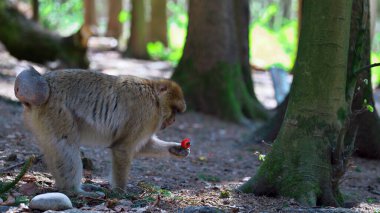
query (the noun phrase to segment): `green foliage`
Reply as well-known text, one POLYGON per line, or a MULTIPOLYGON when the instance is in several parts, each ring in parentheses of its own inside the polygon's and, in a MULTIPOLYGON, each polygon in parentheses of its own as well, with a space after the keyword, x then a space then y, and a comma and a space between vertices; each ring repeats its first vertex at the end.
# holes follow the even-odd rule
MULTIPOLYGON (((282 50, 287 56, 287 58, 281 62, 277 62, 272 64, 266 64, 267 68, 273 66, 283 68, 286 70, 291 70, 295 61, 296 56, 297 52, 298 34, 298 21, 295 19, 291 19, 291 20, 283 18, 282 23, 275 26, 271 26, 270 22, 279 11, 279 5, 276 3, 272 3, 258 16, 255 19, 254 18, 249 30, 250 31, 249 36, 251 39, 257 37, 254 33, 255 28, 259 28, 263 30, 272 37, 279 43, 282 50)), ((250 52, 251 57, 255 48, 266 48, 264 47, 252 47, 251 45, 250 52)), ((270 43, 266 43, 265 46, 275 45, 276 44, 270 43)))
POLYGON ((371 204, 376 202, 376 198, 370 198, 372 197, 368 198, 367 199, 367 203, 371 204))
POLYGON ((43 26, 48 29, 56 31, 65 35, 71 34, 79 29, 83 22, 83 0, 41 0, 39 9, 40 17, 40 21, 43 26))
POLYGON ((363 108, 367 109, 369 112, 374 112, 374 107, 369 104, 368 103, 367 99, 364 99, 363 104, 363 108))
POLYGON ((260 161, 265 161, 265 159, 266 155, 262 154, 261 154, 258 156, 260 161))
POLYGON ((187 31, 188 20, 188 16, 187 12, 185 8, 186 1, 176 3, 170 0, 167 4, 169 17, 168 18, 168 47, 165 47, 162 43, 158 42, 151 42, 147 44, 147 49, 148 53, 152 59, 159 60, 165 60, 170 62, 174 65, 176 65, 180 59, 182 55, 183 49, 185 42, 187 31))
POLYGON ((366 107, 369 112, 374 112, 374 110, 373 106, 369 105, 366 106, 366 107))
MULTIPOLYGON (((371 68, 372 80, 373 81, 375 85, 380 85, 380 67, 373 67, 375 68, 371 68)), ((380 61, 380 51, 378 52, 372 51, 371 54, 371 64, 374 63, 379 63, 380 61)), ((378 34, 378 37, 380 37, 380 34, 378 34)))
POLYGON ((182 54, 182 48, 168 48, 164 46, 161 42, 149 42, 147 45, 147 49, 148 53, 152 59, 159 60, 164 60, 174 63, 172 64, 176 64, 179 60, 182 54))
POLYGON ((26 196, 19 196, 15 198, 15 206, 17 206, 22 203, 27 204, 29 203, 29 198, 26 196))
POLYGON ((229 198, 230 196, 230 192, 227 190, 223 190, 220 192, 220 196, 218 197, 223 198, 229 198))
POLYGON ((124 23, 130 20, 131 18, 131 16, 129 12, 125 10, 121 10, 118 16, 118 19, 120 23, 124 23))
POLYGON ((0 182, 0 195, 1 195, 9 191, 18 183, 28 170, 31 166, 35 160, 35 156, 32 156, 28 158, 28 159, 25 163, 21 169, 21 170, 14 180, 10 182, 0 182))

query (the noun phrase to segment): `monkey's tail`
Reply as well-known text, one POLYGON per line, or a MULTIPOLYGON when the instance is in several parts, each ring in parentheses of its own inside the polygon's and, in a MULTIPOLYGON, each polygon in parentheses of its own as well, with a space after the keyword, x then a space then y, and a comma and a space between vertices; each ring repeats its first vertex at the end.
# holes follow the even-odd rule
POLYGON ((49 97, 50 91, 48 83, 45 78, 32 67, 29 67, 20 73, 16 78, 14 89, 15 95, 20 101, 22 103, 27 106, 35 105, 38 106, 43 104, 47 101, 49 97))

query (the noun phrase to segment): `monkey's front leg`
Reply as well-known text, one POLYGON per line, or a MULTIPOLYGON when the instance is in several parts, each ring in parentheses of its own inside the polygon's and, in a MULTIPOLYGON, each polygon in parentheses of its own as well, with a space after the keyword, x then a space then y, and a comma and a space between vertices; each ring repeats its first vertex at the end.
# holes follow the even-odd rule
POLYGON ((156 157, 165 156, 169 157, 170 156, 176 157, 183 158, 188 156, 190 152, 190 149, 186 149, 182 148, 180 143, 170 142, 168 142, 161 140, 154 135, 149 139, 149 140, 147 144, 142 148, 138 154, 140 156, 154 156, 156 157))
POLYGON ((112 147, 112 186, 113 188, 122 192, 125 190, 128 174, 129 173, 133 157, 133 154, 134 150, 130 148, 123 147, 117 146, 119 147, 112 147))

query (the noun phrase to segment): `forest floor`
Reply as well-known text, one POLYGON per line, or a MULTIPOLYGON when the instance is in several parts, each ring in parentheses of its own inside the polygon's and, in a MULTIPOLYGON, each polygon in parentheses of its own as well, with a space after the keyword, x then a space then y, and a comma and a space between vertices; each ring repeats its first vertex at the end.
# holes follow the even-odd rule
MULTIPOLYGON (((179 141, 186 137, 191 138, 192 142, 191 155, 186 159, 161 159, 141 158, 134 160, 129 179, 128 190, 129 198, 123 202, 107 197, 100 199, 72 199, 74 205, 81 210, 107 212, 123 212, 127 211, 142 212, 177 212, 179 208, 184 208, 190 206, 205 206, 216 207, 227 212, 293 212, 294 209, 301 208, 294 200, 280 197, 258 197, 251 194, 237 193, 236 188, 254 175, 260 164, 258 153, 267 154, 271 147, 264 143, 248 143, 245 139, 251 133, 252 129, 223 121, 210 116, 194 112, 187 112, 177 118, 175 124, 157 134, 161 139, 172 141, 179 141)), ((13 93, 13 84, 16 74, 21 70, 20 65, 24 66, 30 63, 12 58, 5 50, 0 48, 0 167, 1 175, 0 180, 5 181, 13 180, 20 170, 20 164, 33 155, 40 157, 40 153, 30 132, 25 129, 22 120, 22 106, 16 102, 13 93)), ((341 188, 349 209, 360 212, 380 212, 380 161, 369 160, 353 157, 348 171, 342 179, 341 188)), ((170 77, 173 68, 165 62, 156 62, 121 59, 118 53, 112 51, 102 52, 93 51, 90 55, 91 61, 91 68, 110 74, 130 74, 147 77, 170 77)), ((26 200, 36 194, 50 191, 54 191, 53 185, 54 181, 42 161, 38 160, 8 196, 8 200, 0 205, 9 205, 17 203, 17 200, 26 200)), ((107 186, 107 179, 110 169, 110 158, 108 150, 101 149, 83 148, 84 156, 93 162, 93 170, 84 172, 94 183, 103 186, 107 186)), ((268 107, 274 107, 276 103, 273 98, 272 84, 268 73, 260 72, 254 72, 256 91, 260 100, 268 107)), ((27 204, 13 210, 17 212, 27 211, 27 204)), ((36 67, 42 71, 46 68, 42 66, 36 67)))

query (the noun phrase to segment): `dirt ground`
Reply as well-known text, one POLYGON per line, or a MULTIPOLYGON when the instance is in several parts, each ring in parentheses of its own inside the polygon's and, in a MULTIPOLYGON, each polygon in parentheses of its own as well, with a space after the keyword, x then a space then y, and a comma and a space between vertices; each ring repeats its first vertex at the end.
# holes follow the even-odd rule
MULTIPOLYGON (((180 160, 176 159, 161 159, 141 158, 134 160, 128 186, 132 203, 124 204, 124 210, 119 206, 112 205, 113 199, 91 200, 87 202, 74 201, 75 206, 84 210, 107 212, 120 211, 177 212, 177 209, 189 206, 210 206, 219 208, 228 212, 282 212, 289 208, 295 208, 300 207, 294 200, 280 197, 272 198, 240 193, 234 190, 240 185, 254 175, 260 163, 257 152, 266 154, 270 149, 270 145, 246 143, 244 139, 252 130, 248 128, 214 118, 210 116, 194 112, 187 112, 178 116, 175 124, 157 135, 161 138, 170 141, 179 141, 186 137, 191 138, 192 142, 191 154, 188 158, 180 160)), ((30 63, 13 59, 4 49, 0 48, 0 159, 1 181, 13 180, 20 170, 20 166, 12 167, 23 162, 31 155, 39 156, 40 153, 30 132, 24 128, 22 118, 22 106, 14 101, 13 84, 16 74, 21 70, 20 65, 24 66, 30 63)), ((351 166, 342 181, 341 188, 350 209, 360 212, 380 212, 380 162, 353 157, 351 166)), ((130 74, 147 77, 169 77, 172 71, 171 66, 164 62, 153 62, 121 59, 117 53, 112 51, 98 52, 94 50, 90 54, 91 68, 110 74, 130 74)), ((53 190, 52 185, 53 181, 42 161, 38 161, 31 168, 13 191, 11 197, 24 196, 30 197, 34 194, 53 190)), ((110 168, 110 158, 108 150, 88 148, 84 147, 83 151, 85 157, 91 159, 94 169, 85 173, 98 185, 107 185, 107 179, 110 168)), ((260 100, 268 107, 274 107, 273 90, 268 73, 254 73, 256 91, 260 100)), ((41 72, 46 68, 37 65, 41 72)))

